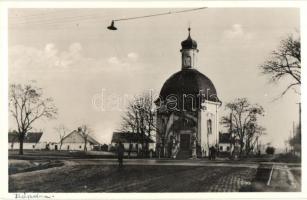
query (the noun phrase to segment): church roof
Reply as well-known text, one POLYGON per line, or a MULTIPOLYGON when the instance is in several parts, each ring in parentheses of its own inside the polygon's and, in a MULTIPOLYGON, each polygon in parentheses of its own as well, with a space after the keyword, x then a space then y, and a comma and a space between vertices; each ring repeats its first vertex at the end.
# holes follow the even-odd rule
POLYGON ((216 102, 220 102, 220 101, 217 96, 217 93, 215 87, 210 79, 197 70, 195 69, 184 69, 174 74, 168 79, 167 79, 162 88, 160 92, 160 98, 162 98, 162 100, 166 100, 169 95, 175 95, 182 100, 182 96, 191 94, 193 95, 197 95, 201 92, 205 97, 203 97, 207 100, 216 102))
POLYGON ((191 30, 189 27, 188 31, 189 29, 189 34, 187 39, 181 42, 182 49, 197 49, 197 42, 191 38, 190 34, 190 30, 191 30))
MULTIPOLYGON (((161 89, 159 98, 154 102, 160 107, 158 108, 162 113, 165 109, 168 110, 185 110, 196 111, 194 110, 202 108, 202 103, 206 101, 221 103, 217 95, 217 92, 215 87, 210 79, 195 68, 191 67, 192 68, 183 68, 179 71, 174 74, 168 79, 166 81, 161 89)), ((197 45, 196 41, 191 38, 190 33, 190 27, 189 30, 189 34, 188 38, 181 43, 183 49, 197 49, 197 45)))

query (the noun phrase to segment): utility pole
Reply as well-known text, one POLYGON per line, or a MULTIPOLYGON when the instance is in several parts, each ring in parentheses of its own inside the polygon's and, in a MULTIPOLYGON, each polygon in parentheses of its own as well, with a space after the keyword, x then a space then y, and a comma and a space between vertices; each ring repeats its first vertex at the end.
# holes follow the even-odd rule
POLYGON ((296 104, 299 104, 299 121, 298 128, 296 134, 296 136, 299 140, 300 138, 299 144, 296 144, 300 146, 299 147, 297 150, 300 152, 298 152, 301 157, 301 144, 302 146, 301 137, 301 102, 300 102, 296 104))
POLYGON ((299 130, 301 133, 301 102, 300 102, 296 104, 299 104, 299 130))
POLYGON ((233 150, 234 147, 234 144, 233 144, 235 140, 234 139, 233 135, 232 120, 232 111, 231 109, 230 118, 230 132, 229 130, 230 134, 229 137, 230 135, 230 143, 231 147, 230 145, 231 156, 234 156, 232 155, 233 153, 234 148, 233 150))
POLYGON ((293 120, 293 125, 292 129, 293 127, 292 134, 292 138, 296 137, 295 136, 295 122, 293 120))
POLYGON ((291 154, 293 150, 293 147, 291 143, 293 137, 292 136, 292 132, 290 129, 289 133, 290 131, 289 140, 289 150, 291 154))

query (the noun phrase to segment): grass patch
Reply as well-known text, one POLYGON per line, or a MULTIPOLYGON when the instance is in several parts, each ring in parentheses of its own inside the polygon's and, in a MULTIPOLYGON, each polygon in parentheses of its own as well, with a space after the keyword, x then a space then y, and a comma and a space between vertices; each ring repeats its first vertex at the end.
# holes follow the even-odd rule
POLYGON ((279 154, 279 155, 271 161, 276 162, 292 163, 301 163, 301 158, 295 155, 291 154, 279 154))
POLYGON ((59 161, 34 161, 16 160, 10 160, 9 162, 9 166, 8 171, 9 175, 20 173, 28 172, 32 171, 41 170, 54 167, 59 167, 64 165, 64 163, 59 161))

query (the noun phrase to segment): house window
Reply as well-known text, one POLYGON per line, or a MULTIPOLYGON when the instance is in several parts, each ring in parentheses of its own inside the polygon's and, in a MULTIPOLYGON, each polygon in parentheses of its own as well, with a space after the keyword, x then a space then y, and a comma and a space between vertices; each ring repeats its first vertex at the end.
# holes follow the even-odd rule
POLYGON ((81 149, 82 147, 80 144, 79 148, 81 149))
POLYGON ((208 134, 212 134, 212 121, 210 118, 207 122, 207 124, 208 134))
POLYGON ((223 151, 223 146, 220 146, 220 151, 223 151))
POLYGON ((231 150, 230 149, 229 145, 228 147, 227 145, 227 151, 231 150))

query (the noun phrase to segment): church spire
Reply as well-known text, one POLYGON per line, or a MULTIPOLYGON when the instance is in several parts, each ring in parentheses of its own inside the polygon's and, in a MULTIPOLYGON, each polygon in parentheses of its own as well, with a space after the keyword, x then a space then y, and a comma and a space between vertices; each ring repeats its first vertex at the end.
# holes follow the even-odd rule
POLYGON ((191 29, 189 26, 188 31, 188 38, 185 40, 181 42, 181 50, 180 50, 182 54, 182 69, 187 69, 196 67, 197 55, 198 51, 197 46, 197 42, 191 38, 191 29))

